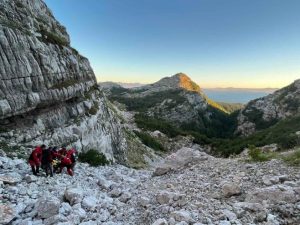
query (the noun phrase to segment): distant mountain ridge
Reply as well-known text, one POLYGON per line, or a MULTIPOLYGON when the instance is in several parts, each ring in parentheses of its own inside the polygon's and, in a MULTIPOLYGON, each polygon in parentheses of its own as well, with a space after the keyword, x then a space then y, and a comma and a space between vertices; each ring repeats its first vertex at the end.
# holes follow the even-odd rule
POLYGON ((246 106, 240 113, 238 117, 238 122, 237 133, 244 135, 250 135, 256 131, 264 129, 269 127, 275 124, 279 121, 288 117, 296 115, 300 113, 300 78, 291 84, 265 97, 260 98, 249 102, 246 106))
POLYGON ((117 84, 105 83, 99 85, 107 94, 110 101, 116 101, 125 105, 129 111, 133 111, 137 112, 144 117, 165 121, 179 128, 186 130, 200 131, 209 136, 217 136, 228 130, 226 126, 229 124, 227 120, 229 118, 228 114, 229 112, 224 107, 208 98, 204 93, 201 88, 184 73, 179 73, 169 77, 163 78, 155 83, 129 89, 124 88, 117 84))

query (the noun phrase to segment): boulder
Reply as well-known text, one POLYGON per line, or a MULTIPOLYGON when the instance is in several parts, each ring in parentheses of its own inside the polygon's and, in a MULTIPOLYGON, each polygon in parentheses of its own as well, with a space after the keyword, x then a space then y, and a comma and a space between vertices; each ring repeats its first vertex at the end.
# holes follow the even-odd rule
POLYGON ((139 205, 143 207, 147 207, 150 203, 150 199, 146 197, 143 196, 139 198, 138 201, 139 205))
POLYGON ((67 201, 69 201, 70 205, 73 205, 81 202, 83 198, 83 190, 79 188, 68 188, 70 189, 66 189, 64 195, 67 201))
POLYGON ((128 202, 131 198, 132 196, 129 192, 125 192, 119 197, 119 201, 123 202, 124 203, 128 202))
POLYGON ((103 178, 99 178, 97 183, 102 189, 109 190, 111 187, 113 183, 112 182, 107 180, 103 178))
POLYGON ((67 218, 65 216, 58 214, 59 215, 55 215, 50 217, 46 219, 45 219, 43 223, 46 225, 55 225, 62 222, 67 222, 67 218))
POLYGON ((82 208, 83 208, 88 211, 91 211, 95 209, 97 205, 98 201, 94 196, 89 196, 87 197, 86 197, 83 199, 81 205, 82 203, 82 208))
POLYGON ((161 219, 157 219, 154 223, 151 224, 154 225, 168 225, 168 223, 165 219, 159 218, 161 219))
POLYGON ((203 152, 201 152, 197 150, 185 147, 183 147, 175 153, 172 154, 165 158, 165 159, 161 164, 157 166, 153 174, 154 176, 158 176, 163 175, 171 171, 177 170, 186 166, 189 164, 192 164, 209 159, 209 158, 213 156, 210 156, 203 152))
POLYGON ((241 188, 239 184, 237 183, 231 182, 227 182, 223 184, 222 189, 222 194, 226 197, 230 197, 234 195, 238 195, 241 194, 241 188))
POLYGON ((33 175, 26 174, 24 178, 27 183, 35 182, 37 179, 37 177, 33 175))
POLYGON ((156 199, 158 203, 162 205, 163 204, 168 204, 172 199, 174 195, 175 194, 167 191, 161 191, 163 192, 159 192, 156 196, 156 199))
POLYGON ((59 208, 59 213, 65 216, 67 216, 71 213, 72 209, 72 208, 69 203, 65 202, 64 201, 61 205, 60 210, 59 208))
POLYGON ((175 220, 179 222, 183 221, 189 223, 193 223, 194 221, 192 217, 191 216, 190 212, 185 210, 181 210, 179 211, 175 211, 171 213, 171 215, 175 220))
POLYGON ((121 196, 122 192, 123 191, 118 188, 114 188, 113 190, 109 192, 110 196, 114 198, 116 198, 120 196, 121 196))
POLYGON ((37 216, 42 219, 46 219, 56 215, 57 214, 58 214, 60 206, 60 201, 58 198, 52 197, 43 197, 39 199, 38 200, 35 205, 35 209, 37 212, 37 216))
POLYGON ((253 191, 248 193, 246 197, 246 201, 250 202, 261 203, 265 200, 271 203, 275 204, 281 202, 291 203, 295 203, 300 200, 299 199, 299 195, 297 195, 291 187, 280 185, 269 186, 271 187, 262 188, 258 188, 253 191))
POLYGON ((15 172, 10 172, 12 173, 4 174, 0 175, 0 181, 1 181, 5 184, 14 185, 20 182, 21 182, 22 178, 21 175, 15 172))
POLYGON ((3 205, 1 202, 0 207, 0 224, 8 224, 15 218, 16 214, 15 209, 11 206, 4 203, 3 205))

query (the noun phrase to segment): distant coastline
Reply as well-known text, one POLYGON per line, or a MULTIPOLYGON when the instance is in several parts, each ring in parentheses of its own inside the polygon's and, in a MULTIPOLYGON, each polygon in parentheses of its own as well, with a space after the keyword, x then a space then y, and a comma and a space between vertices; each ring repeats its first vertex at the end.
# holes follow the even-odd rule
MULTIPOLYGON (((211 99, 218 102, 235 103, 240 103, 245 104, 250 101, 254 99, 260 98, 272 93, 277 90, 279 89, 275 88, 236 88, 232 87, 224 88, 220 88, 216 87, 218 88, 202 88, 202 89, 207 96, 211 99)), ((116 83, 125 88, 131 88, 140 87, 147 84, 137 83, 130 83, 116 82, 116 83)))

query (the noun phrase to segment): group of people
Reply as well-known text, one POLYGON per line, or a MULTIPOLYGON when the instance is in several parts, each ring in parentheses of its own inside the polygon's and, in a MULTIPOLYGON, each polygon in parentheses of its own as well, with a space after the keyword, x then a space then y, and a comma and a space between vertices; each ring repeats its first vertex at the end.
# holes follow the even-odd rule
POLYGON ((54 173, 61 173, 66 166, 67 170, 67 171, 70 176, 74 176, 74 169, 76 161, 76 157, 77 151, 73 148, 72 148, 68 150, 64 147, 60 148, 56 147, 48 147, 48 148, 44 145, 40 145, 42 146, 37 146, 32 152, 29 158, 29 163, 31 167, 32 171, 34 175, 38 175, 40 171, 40 166, 44 171, 45 169, 46 176, 50 176, 52 177, 54 173))

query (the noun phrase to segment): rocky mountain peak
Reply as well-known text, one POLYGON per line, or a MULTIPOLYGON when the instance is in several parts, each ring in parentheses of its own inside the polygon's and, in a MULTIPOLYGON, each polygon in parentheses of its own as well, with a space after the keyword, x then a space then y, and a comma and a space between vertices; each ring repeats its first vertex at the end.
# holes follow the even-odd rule
POLYGON ((168 89, 183 89, 188 91, 202 93, 201 89, 194 81, 193 82, 189 76, 183 73, 178 73, 170 77, 166 77, 151 85, 151 86, 158 87, 164 87, 168 89))

